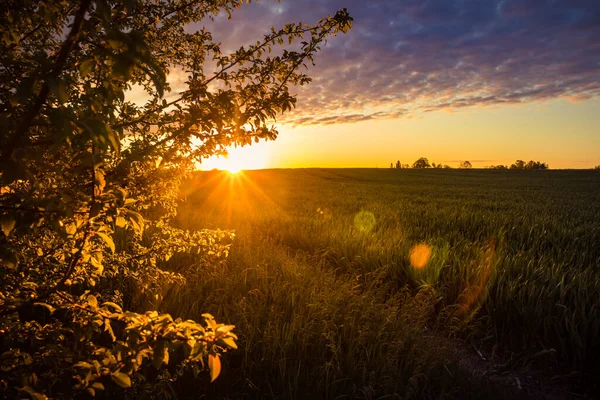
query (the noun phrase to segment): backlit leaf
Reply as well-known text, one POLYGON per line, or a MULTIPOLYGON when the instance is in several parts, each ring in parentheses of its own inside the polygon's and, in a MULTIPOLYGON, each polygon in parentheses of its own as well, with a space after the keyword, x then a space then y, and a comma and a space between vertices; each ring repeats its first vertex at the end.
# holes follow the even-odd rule
POLYGON ((215 355, 209 354, 208 359, 208 365, 210 370, 211 382, 212 382, 217 379, 217 378, 220 374, 221 370, 221 364, 220 359, 218 354, 215 355))
POLYGON ((29 386, 25 386, 21 388, 20 389, 20 390, 27 393, 32 399, 37 400, 46 400, 49 398, 45 395, 37 392, 31 387, 29 386))
POLYGON ((230 337, 224 337, 226 338, 221 338, 221 341, 225 343, 228 347, 235 349, 237 349, 238 348, 236 343, 234 339, 230 337))
POLYGON ((34 303, 35 306, 40 306, 45 308, 51 313, 53 313, 55 310, 55 308, 50 305, 46 303, 38 302, 34 303))
POLYGON ((16 223, 16 220, 14 216, 9 214, 4 214, 0 220, 0 222, 1 228, 5 236, 9 236, 11 232, 14 228, 16 223))
POLYGON ((127 388, 131 387, 131 380, 130 376, 124 373, 117 371, 118 372, 113 372, 111 375, 111 379, 118 385, 123 388, 127 388))
POLYGON ((115 250, 115 246, 114 242, 111 237, 106 234, 102 232, 95 232, 96 235, 103 239, 103 240, 109 247, 110 249, 114 254, 115 250))
POLYGON ((81 76, 85 78, 92 70, 95 64, 95 60, 90 58, 90 59, 85 60, 79 65, 79 69, 81 76))
POLYGON ((87 299, 88 304, 94 308, 96 308, 98 307, 98 303, 97 298, 93 295, 89 295, 88 294, 87 299))
POLYGON ((53 95, 56 97, 60 104, 65 104, 68 100, 68 96, 65 83, 61 79, 53 78, 52 77, 48 79, 48 86, 53 95))

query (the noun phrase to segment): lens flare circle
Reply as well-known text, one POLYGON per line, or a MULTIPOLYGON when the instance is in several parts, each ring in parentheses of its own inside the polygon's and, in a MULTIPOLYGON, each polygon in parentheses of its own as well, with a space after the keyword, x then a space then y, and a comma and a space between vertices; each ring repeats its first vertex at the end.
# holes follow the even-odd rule
POLYGON ((376 219, 373 213, 368 211, 361 211, 355 215, 354 220, 354 225, 359 231, 367 233, 371 231, 375 227, 376 223, 376 219))
POLYGON ((432 253, 431 246, 422 243, 414 246, 410 251, 409 256, 409 260, 412 267, 416 269, 421 269, 425 268, 431 257, 432 253))

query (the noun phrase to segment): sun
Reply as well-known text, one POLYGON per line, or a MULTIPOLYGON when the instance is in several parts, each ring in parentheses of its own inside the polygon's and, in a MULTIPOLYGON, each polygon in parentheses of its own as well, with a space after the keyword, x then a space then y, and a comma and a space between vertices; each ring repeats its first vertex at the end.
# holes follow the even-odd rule
POLYGON ((200 165, 200 169, 205 170, 219 169, 228 171, 233 174, 237 173, 243 170, 262 169, 268 166, 270 158, 270 148, 267 142, 260 142, 249 146, 233 148, 228 149, 228 157, 220 157, 214 156, 204 160, 200 165))

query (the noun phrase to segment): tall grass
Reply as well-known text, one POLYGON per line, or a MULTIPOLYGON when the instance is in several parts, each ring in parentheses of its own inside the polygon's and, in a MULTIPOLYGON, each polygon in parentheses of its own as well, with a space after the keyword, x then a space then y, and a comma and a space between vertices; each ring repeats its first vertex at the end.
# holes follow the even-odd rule
POLYGON ((598 372, 600 313, 596 295, 600 292, 600 176, 583 172, 334 170, 247 171, 239 177, 221 173, 200 173, 184 192, 186 199, 180 210, 179 224, 188 229, 219 228, 235 229, 237 235, 225 268, 207 271, 200 280, 170 290, 162 305, 165 310, 195 319, 207 311, 237 326, 241 349, 230 357, 230 371, 212 391, 234 397, 333 398, 340 396, 368 398, 390 395, 412 398, 482 396, 457 366, 441 337, 449 332, 476 340, 484 338, 506 352, 526 356, 550 349, 557 372, 598 372), (423 268, 414 268, 414 246, 426 250, 427 262, 423 268))

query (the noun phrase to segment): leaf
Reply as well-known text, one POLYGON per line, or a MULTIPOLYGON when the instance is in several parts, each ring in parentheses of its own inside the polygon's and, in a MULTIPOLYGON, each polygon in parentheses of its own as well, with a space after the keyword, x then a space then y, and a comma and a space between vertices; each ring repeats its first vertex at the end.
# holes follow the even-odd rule
POLYGON ((98 303, 97 298, 93 295, 88 295, 87 298, 87 303, 94 308, 96 308, 98 307, 98 303))
POLYGON ((97 390, 105 390, 104 385, 102 383, 98 382, 95 382, 91 384, 91 388, 92 387, 97 390))
POLYGON ((103 271, 104 271, 104 267, 99 259, 96 255, 94 255, 90 257, 90 262, 96 269, 95 273, 98 275, 102 275, 103 271))
POLYGON ((85 78, 92 70, 95 64, 95 60, 92 58, 85 60, 79 65, 79 70, 82 77, 85 78))
POLYGON ((120 313, 122 312, 122 308, 116 304, 112 302, 106 302, 101 305, 105 306, 109 306, 113 308, 118 312, 120 313))
POLYGON ((131 387, 131 380, 130 376, 124 373, 117 371, 118 372, 113 372, 111 375, 111 379, 118 385, 123 388, 127 388, 131 387))
POLYGON ((110 319, 105 319, 104 323, 105 329, 105 331, 109 333, 113 342, 116 341, 116 337, 112 328, 110 319))
POLYGON ((221 338, 221 341, 225 343, 228 347, 235 349, 239 348, 238 347, 233 338, 229 337, 224 337, 226 338, 221 338))
POLYGON ((119 139, 115 132, 104 122, 96 118, 91 118, 84 121, 80 121, 79 124, 89 132, 92 140, 102 149, 107 149, 109 145, 118 155, 120 150, 120 144, 119 139))
POLYGON ((218 353, 215 355, 209 354, 208 359, 208 365, 210 370, 211 382, 213 382, 219 375, 221 371, 221 364, 218 353))
POLYGON ((109 125, 105 125, 105 129, 107 134, 107 138, 109 141, 111 146, 116 153, 118 155, 119 155, 120 147, 120 143, 118 138, 115 132, 111 129, 109 125))
POLYGON ((19 258, 17 254, 11 249, 3 248, 5 249, 0 249, 3 251, 1 255, 1 259, 3 264, 8 268, 10 269, 14 269, 17 267, 19 262, 19 258))
POLYGON ((7 214, 3 214, 1 221, 0 219, 0 223, 2 226, 2 231, 6 236, 10 235, 10 232, 14 229, 17 222, 17 221, 13 215, 7 214))
POLYGON ((115 246, 114 242, 111 237, 106 234, 102 232, 95 232, 95 234, 102 238, 104 242, 108 245, 112 252, 113 254, 115 251, 115 246))
POLYGON ((163 364, 168 365, 169 360, 169 356, 168 349, 164 340, 160 340, 157 344, 154 349, 153 366, 158 370, 163 364))
POLYGON ((84 361, 81 361, 73 365, 74 368, 78 368, 91 369, 92 367, 92 365, 84 361))
POLYGON ((120 228, 124 228, 126 225, 126 219, 121 216, 117 216, 116 218, 115 225, 120 228))
POLYGON ((69 223, 71 224, 67 224, 65 228, 65 232, 69 235, 74 235, 77 231, 77 227, 75 223, 69 223))
POLYGON ((199 341, 194 344, 190 353, 190 358, 194 359, 192 360, 197 360, 202 357, 203 353, 205 349, 203 342, 199 341))
POLYGON ((14 228, 16 224, 16 220, 14 216, 8 214, 4 214, 1 219, 0 223, 2 230, 6 237, 8 237, 14 228))
POLYGON ((55 310, 55 308, 50 305, 46 303, 40 302, 36 302, 35 301, 34 306, 40 306, 45 308, 51 313, 53 313, 55 310))
POLYGON ((124 214, 128 217, 135 231, 136 231, 141 234, 143 233, 144 229, 144 219, 140 213, 127 209, 123 209, 124 214))
POLYGON ((68 96, 65 83, 61 80, 56 78, 50 77, 47 82, 50 90, 54 95, 57 99, 61 105, 68 101, 68 96))
POLYGON ((32 388, 29 386, 25 386, 21 388, 18 390, 26 392, 32 399, 37 400, 46 400, 49 398, 45 395, 37 392, 32 388))

